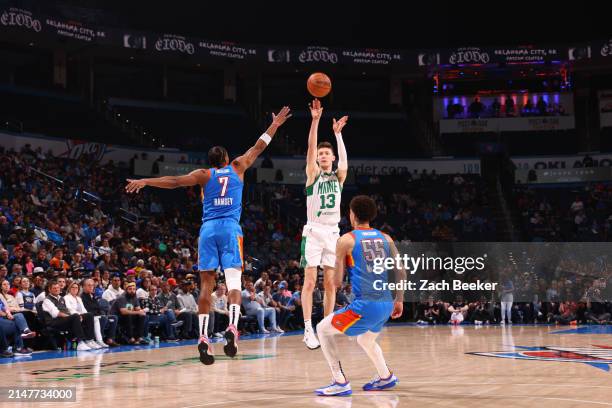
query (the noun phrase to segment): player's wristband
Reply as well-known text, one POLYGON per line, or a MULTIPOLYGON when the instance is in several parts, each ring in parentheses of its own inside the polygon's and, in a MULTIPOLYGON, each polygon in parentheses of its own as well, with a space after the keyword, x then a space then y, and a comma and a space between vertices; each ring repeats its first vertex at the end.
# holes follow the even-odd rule
POLYGON ((340 133, 335 133, 336 138, 342 137, 342 134, 340 133))
POLYGON ((271 141, 271 136, 266 133, 265 133, 261 135, 259 139, 263 141, 268 146, 271 141))

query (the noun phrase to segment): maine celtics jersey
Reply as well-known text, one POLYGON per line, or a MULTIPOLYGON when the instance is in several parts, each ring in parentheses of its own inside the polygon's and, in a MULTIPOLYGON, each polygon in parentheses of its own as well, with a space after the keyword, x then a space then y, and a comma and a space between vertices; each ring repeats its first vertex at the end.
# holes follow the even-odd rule
POLYGON ((306 187, 307 203, 307 222, 332 226, 337 228, 340 218, 340 207, 342 187, 335 171, 328 173, 321 171, 312 184, 306 187))

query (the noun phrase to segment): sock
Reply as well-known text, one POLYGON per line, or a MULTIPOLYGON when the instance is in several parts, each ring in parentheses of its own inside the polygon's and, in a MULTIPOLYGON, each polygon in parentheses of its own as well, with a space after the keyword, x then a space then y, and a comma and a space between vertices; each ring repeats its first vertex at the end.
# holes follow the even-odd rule
POLYGON ((381 379, 386 379, 391 375, 390 371, 387 366, 381 349, 377 342, 375 341, 378 333, 367 332, 356 337, 359 344, 366 353, 372 362, 375 366, 378 374, 381 379))
POLYGON ((240 314, 240 305, 236 304, 230 304, 229 307, 229 324, 238 327, 238 325, 240 314))
POLYGON ((338 383, 342 384, 346 384, 347 381, 342 369, 340 360, 329 364, 332 372, 333 379, 338 383))
POLYGON ((308 328, 312 329, 311 319, 305 319, 304 322, 305 329, 310 329, 308 328))
POLYGON ((200 314, 198 315, 199 321, 199 336, 201 337, 202 335, 207 336, 208 322, 209 318, 209 314, 200 314))

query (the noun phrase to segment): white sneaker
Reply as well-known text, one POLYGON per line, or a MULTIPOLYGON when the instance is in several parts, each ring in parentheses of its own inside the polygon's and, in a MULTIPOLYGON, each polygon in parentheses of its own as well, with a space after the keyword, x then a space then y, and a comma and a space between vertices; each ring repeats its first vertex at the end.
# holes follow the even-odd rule
POLYGON ((95 341, 95 342, 99 347, 100 348, 109 348, 109 346, 105 343, 102 341, 95 341))
POLYGON ((80 341, 77 346, 77 351, 90 351, 92 350, 91 347, 89 347, 85 341, 80 341))
POLYGON ((350 383, 348 381, 344 384, 341 384, 335 381, 329 385, 315 390, 315 393, 320 396, 342 396, 351 395, 352 391, 350 383))
POLYGON ((223 334, 219 332, 215 333, 213 335, 214 338, 223 338, 223 334))
POLYGON ((86 340, 85 342, 90 349, 94 350, 102 348, 93 340, 86 340))
POLYGON ((306 327, 304 334, 304 336, 303 341, 310 350, 314 350, 320 347, 320 344, 316 336, 312 327, 306 327))
POLYGON ((284 329, 283 331, 280 327, 276 327, 272 329, 272 332, 278 333, 282 333, 280 334, 284 333, 284 329))
POLYGON ((268 334, 271 332, 269 331, 268 330, 264 328, 265 329, 260 330, 260 334, 268 334))

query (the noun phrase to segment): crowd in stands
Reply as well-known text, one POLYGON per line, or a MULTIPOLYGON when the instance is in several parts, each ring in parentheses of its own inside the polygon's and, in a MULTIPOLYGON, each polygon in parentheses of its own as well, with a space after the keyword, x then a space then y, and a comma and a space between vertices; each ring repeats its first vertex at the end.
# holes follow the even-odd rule
MULTIPOLYGON (((85 156, 78 160, 54 157, 50 152, 34 151, 27 146, 19 152, 0 150, 0 280, 7 291, 0 299, 0 351, 6 356, 31 353, 31 348, 71 347, 76 340, 76 349, 82 351, 121 344, 148 344, 154 332, 167 341, 196 338, 199 332, 197 315, 198 281, 194 230, 198 230, 201 214, 199 191, 191 189, 165 196, 163 191, 145 191, 137 196, 127 196, 123 190, 130 168, 111 163, 101 165, 85 156)), ((243 214, 247 254, 243 279, 243 314, 240 329, 245 332, 280 332, 302 327, 300 292, 303 272, 299 267, 299 227, 284 224, 260 202, 246 202, 243 214)), ((219 284, 214 293, 208 336, 220 337, 227 324, 227 296, 221 273, 219 284)), ((322 286, 315 291, 315 313, 321 314, 322 286)), ((339 308, 350 295, 350 286, 339 291, 339 308)))
POLYGON ((518 117, 541 116, 562 116, 566 114, 563 104, 547 102, 542 96, 538 97, 535 103, 529 98, 523 105, 518 105, 514 99, 509 97, 505 98, 504 104, 501 104, 499 98, 494 98, 493 102, 487 107, 481 100, 477 95, 467 107, 458 102, 449 103, 446 108, 447 114, 446 119, 473 118, 479 118, 518 117))
POLYGON ((534 241, 581 241, 585 242, 608 241, 612 240, 612 185, 608 183, 595 183, 582 186, 565 188, 541 188, 520 186, 516 188, 517 198, 517 205, 523 228, 529 240, 534 241))
MULTIPOLYGON (((0 351, 3 357, 31 354, 33 348, 72 348, 82 351, 125 344, 150 344, 155 336, 170 342, 197 338, 199 331, 197 315, 198 283, 196 237, 202 211, 198 190, 169 191, 148 189, 133 197, 124 193, 125 179, 130 176, 130 166, 111 163, 100 165, 86 155, 76 161, 25 147, 20 152, 0 150, 0 351)), ((302 329, 300 292, 303 281, 299 245, 304 212, 303 194, 289 185, 247 184, 242 221, 245 238, 245 259, 243 279, 241 331, 263 333, 302 329)), ((487 212, 486 195, 479 176, 420 173, 398 176, 357 176, 355 188, 345 188, 344 206, 355 192, 370 194, 377 201, 379 216, 373 225, 389 233, 398 241, 494 241, 495 228, 487 212)), ((609 320, 609 304, 592 297, 563 297, 567 287, 576 287, 576 281, 558 274, 548 283, 529 282, 541 289, 539 301, 512 304, 507 321, 569 321, 585 319, 600 323, 609 320)), ((503 302, 498 299, 448 300, 434 294, 434 299, 408 308, 418 320, 441 323, 460 320, 498 323, 503 302)), ((228 317, 226 289, 220 272, 209 320, 209 337, 222 337, 228 317)), ((349 282, 338 289, 336 308, 343 307, 354 299, 349 282)), ((323 285, 320 281, 314 293, 314 320, 322 318, 323 285)), ((581 288, 588 284, 591 291, 606 286, 601 280, 583 279, 581 288)), ((571 211, 588 213, 590 202, 572 205, 571 211)), ((591 193, 606 198, 608 190, 596 187, 591 193)), ((522 291, 526 283, 516 280, 512 290, 522 291)), ((344 232, 350 228, 345 215, 340 223, 344 232)))

